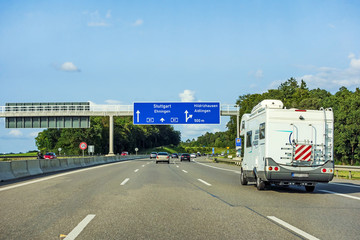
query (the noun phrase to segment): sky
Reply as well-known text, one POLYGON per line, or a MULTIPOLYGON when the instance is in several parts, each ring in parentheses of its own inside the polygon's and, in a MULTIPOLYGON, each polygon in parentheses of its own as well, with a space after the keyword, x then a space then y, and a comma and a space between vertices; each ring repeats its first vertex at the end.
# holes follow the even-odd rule
MULTIPOLYGON (((334 93, 343 85, 353 92, 360 84, 360 0, 272 0, 245 1, 241 0, 202 1, 198 0, 151 1, 67 0, 58 1, 36 0, 2 0, 0 4, 0 107, 10 102, 80 102, 89 101, 95 104, 113 104, 130 105, 138 101, 165 101, 217 101, 223 104, 234 104, 240 95, 266 92, 277 87, 291 77, 305 81, 310 89, 320 88, 334 93)), ((24 152, 37 149, 34 138, 41 129, 5 129, 4 118, 0 119, 0 153, 24 152)), ((173 126, 182 133, 182 140, 193 139, 207 132, 225 131, 229 117, 221 117, 221 125, 173 126)))

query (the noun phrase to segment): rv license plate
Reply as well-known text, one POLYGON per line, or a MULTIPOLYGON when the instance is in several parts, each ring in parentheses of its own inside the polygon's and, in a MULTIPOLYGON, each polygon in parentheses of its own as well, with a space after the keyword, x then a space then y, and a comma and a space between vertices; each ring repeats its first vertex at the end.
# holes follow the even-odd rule
POLYGON ((292 177, 303 178, 309 177, 309 174, 307 173, 292 173, 292 177))

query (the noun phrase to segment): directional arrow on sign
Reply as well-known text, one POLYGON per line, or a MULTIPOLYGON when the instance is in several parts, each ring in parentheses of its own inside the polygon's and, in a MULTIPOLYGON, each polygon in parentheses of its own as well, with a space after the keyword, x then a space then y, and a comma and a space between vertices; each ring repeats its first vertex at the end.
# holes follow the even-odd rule
POLYGON ((162 118, 159 120, 163 123, 165 120, 166 119, 162 118))
POLYGON ((137 122, 139 122, 139 118, 140 112, 138 109, 136 113, 137 115, 137 122))
POLYGON ((189 115, 189 116, 188 118, 188 113, 189 113, 186 109, 185 113, 186 117, 185 115, 186 119, 186 121, 187 123, 189 119, 192 118, 193 115, 189 115))

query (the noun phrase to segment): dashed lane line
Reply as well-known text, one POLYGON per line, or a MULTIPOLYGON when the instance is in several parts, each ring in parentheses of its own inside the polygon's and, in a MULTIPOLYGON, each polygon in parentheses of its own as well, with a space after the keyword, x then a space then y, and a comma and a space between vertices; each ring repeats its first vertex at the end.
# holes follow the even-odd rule
POLYGON ((126 184, 130 179, 131 178, 127 178, 119 185, 123 185, 122 186, 126 184))
POLYGON ((96 215, 92 214, 89 214, 68 234, 64 240, 74 240, 92 220, 96 215))
POLYGON ((139 169, 137 169, 134 171, 135 173, 139 171, 139 169))
POLYGON ((181 170, 185 173, 189 173, 185 170, 181 170))
POLYGON ((209 183, 208 183, 205 181, 201 179, 199 179, 197 180, 208 186, 213 186, 209 183))

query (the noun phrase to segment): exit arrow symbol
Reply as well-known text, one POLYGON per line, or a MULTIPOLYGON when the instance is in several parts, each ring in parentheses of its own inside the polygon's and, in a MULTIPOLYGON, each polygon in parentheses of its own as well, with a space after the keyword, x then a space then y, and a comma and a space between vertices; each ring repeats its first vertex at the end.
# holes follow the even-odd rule
POLYGON ((137 122, 139 122, 139 118, 140 112, 138 109, 136 113, 137 115, 137 122))
POLYGON ((166 119, 162 118, 159 120, 163 123, 165 120, 166 119))
POLYGON ((185 115, 186 119, 186 122, 188 122, 188 118, 189 119, 193 117, 193 115, 189 115, 189 118, 188 115, 189 112, 187 110, 184 112, 186 116, 185 115))

